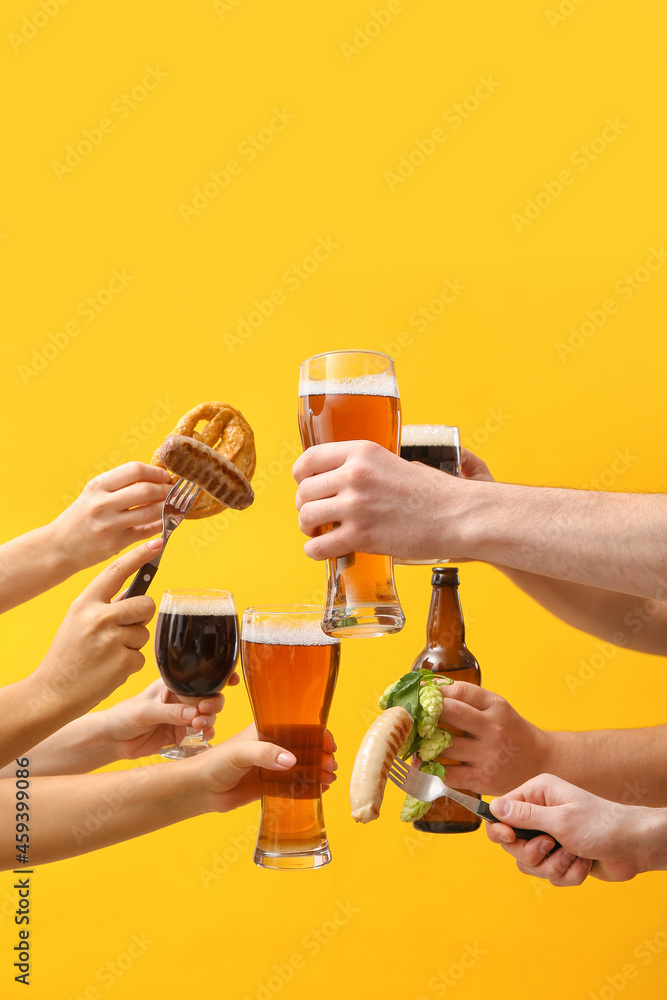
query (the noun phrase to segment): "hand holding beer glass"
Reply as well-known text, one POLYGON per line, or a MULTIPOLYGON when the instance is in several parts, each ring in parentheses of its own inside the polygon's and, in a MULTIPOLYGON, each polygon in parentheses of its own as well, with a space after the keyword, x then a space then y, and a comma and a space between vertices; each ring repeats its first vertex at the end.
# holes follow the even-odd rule
MULTIPOLYGON (((455 426, 427 424, 419 425, 403 425, 401 433, 400 457, 410 462, 416 461, 457 477, 461 477, 461 456, 459 428, 455 426)), ((449 558, 435 556, 427 559, 396 559, 395 562, 400 565, 434 565, 449 562, 449 558)))
MULTIPOLYGON (((385 354, 369 351, 338 351, 311 357, 301 364, 299 388, 299 428, 304 449, 323 443, 356 440, 371 440, 397 455, 400 426, 400 403, 393 361, 385 354)), ((327 597, 321 624, 323 631, 332 636, 378 636, 400 631, 406 621, 395 588, 392 559, 388 556, 363 553, 351 553, 327 561, 327 597)))
MULTIPOLYGON (((171 590, 164 593, 160 605, 155 637, 155 655, 161 675, 166 686, 183 704, 195 706, 203 699, 219 693, 227 683, 234 671, 238 656, 238 622, 232 593, 221 590, 171 590)), ((185 736, 179 745, 163 749, 160 755, 170 759, 186 759, 210 748, 202 732, 188 727, 185 736)))
POLYGON ((322 867, 332 860, 323 820, 321 781, 322 759, 327 720, 338 673, 340 642, 322 633, 320 625, 322 609, 316 606, 295 605, 291 606, 249 608, 244 611, 241 634, 243 671, 256 725, 258 739, 276 744, 294 754, 297 763, 288 771, 259 770, 262 792, 261 818, 254 860, 259 867, 285 870, 304 870, 322 867))

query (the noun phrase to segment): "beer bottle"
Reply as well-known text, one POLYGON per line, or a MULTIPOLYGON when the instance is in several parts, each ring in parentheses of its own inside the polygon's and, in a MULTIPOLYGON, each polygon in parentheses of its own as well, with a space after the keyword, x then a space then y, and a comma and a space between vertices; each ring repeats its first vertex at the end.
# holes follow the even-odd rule
MULTIPOLYGON (((432 572, 432 595, 428 620, 426 645, 413 664, 412 670, 427 669, 451 678, 477 684, 481 684, 481 672, 477 661, 465 645, 465 631, 458 590, 459 582, 458 568, 453 567, 435 567, 432 572)), ((453 833, 474 831, 480 826, 481 820, 448 797, 444 797, 435 801, 427 813, 412 825, 418 830, 433 833, 453 833)), ((449 774, 459 763, 449 761, 444 757, 439 757, 449 774)), ((447 730, 454 735, 462 735, 462 731, 452 727, 447 730)), ((475 793, 466 793, 479 798, 475 793)))

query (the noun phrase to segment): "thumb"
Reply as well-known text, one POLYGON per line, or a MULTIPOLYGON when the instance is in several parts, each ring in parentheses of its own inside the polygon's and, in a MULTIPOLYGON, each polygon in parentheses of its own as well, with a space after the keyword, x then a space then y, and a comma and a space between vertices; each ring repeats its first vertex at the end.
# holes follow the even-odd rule
POLYGON ((102 570, 83 592, 83 596, 92 601, 100 601, 108 603, 120 589, 127 578, 143 565, 153 559, 162 547, 162 538, 153 539, 121 556, 102 570))
POLYGON ((142 726, 170 725, 179 726, 188 725, 191 719, 185 718, 183 714, 188 708, 179 702, 171 703, 152 701, 146 701, 141 707, 138 720, 142 726))
POLYGON ((211 776, 228 790, 236 786, 254 766, 278 771, 291 769, 296 762, 296 757, 288 751, 271 743, 256 740, 241 739, 234 741, 229 741, 213 748, 204 755, 211 776))
POLYGON ((504 823, 515 828, 524 829, 539 829, 548 834, 554 823, 555 817, 553 808, 537 805, 527 801, 504 798, 495 798, 488 804, 492 813, 504 823))

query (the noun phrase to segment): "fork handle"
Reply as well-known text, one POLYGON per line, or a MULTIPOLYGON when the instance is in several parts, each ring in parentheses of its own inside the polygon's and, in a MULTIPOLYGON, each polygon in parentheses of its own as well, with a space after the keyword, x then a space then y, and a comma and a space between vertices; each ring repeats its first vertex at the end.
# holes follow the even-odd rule
MULTIPOLYGON (((518 828, 513 828, 517 839, 525 840, 531 840, 539 836, 547 836, 555 841, 553 851, 563 846, 549 834, 539 830, 518 828)), ((503 822, 494 815, 485 801, 481 800, 477 811, 480 816, 486 820, 494 823, 503 822)))
POLYGON ((158 569, 158 565, 152 562, 148 562, 139 569, 125 595, 123 599, 145 595, 158 569))

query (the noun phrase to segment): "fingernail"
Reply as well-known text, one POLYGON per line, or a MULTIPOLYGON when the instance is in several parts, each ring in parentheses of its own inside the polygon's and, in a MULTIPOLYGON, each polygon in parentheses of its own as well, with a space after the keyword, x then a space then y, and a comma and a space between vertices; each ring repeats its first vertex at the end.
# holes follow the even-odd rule
POLYGON ((284 751, 278 754, 276 759, 278 764, 279 764, 283 767, 292 767, 296 762, 296 758, 293 754, 289 752, 284 751))
POLYGON ((541 853, 545 854, 545 855, 551 851, 555 845, 552 840, 545 839, 540 842, 538 846, 541 853))
POLYGON ((511 810, 511 806, 505 799, 500 798, 495 800, 491 804, 491 808, 494 815, 501 818, 507 816, 511 810))
POLYGON ((148 548, 157 549, 162 547, 162 537, 150 540, 147 544, 148 548))
POLYGON ((196 714, 196 707, 185 707, 182 712, 182 716, 183 720, 187 722, 191 722, 195 718, 196 714))
POLYGON ((576 855, 568 851, 564 851, 562 855, 562 863, 569 866, 572 862, 575 859, 576 855))

